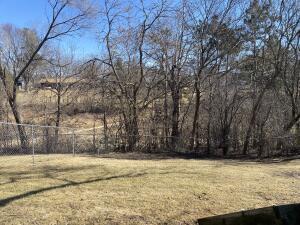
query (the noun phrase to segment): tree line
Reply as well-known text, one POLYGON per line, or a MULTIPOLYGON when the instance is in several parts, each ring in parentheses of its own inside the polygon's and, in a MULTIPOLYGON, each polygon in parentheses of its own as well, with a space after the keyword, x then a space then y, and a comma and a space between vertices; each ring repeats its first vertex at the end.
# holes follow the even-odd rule
MULTIPOLYGON (((250 1, 226 0, 183 0, 176 2, 163 0, 128 3, 115 0, 106 0, 98 6, 89 1, 51 0, 49 6, 48 24, 43 34, 32 28, 17 28, 12 25, 1 25, 0 56, 0 70, 2 101, 7 101, 16 123, 22 122, 16 99, 18 94, 17 87, 21 79, 27 84, 33 83, 42 76, 54 76, 57 86, 51 90, 56 94, 55 117, 55 125, 60 126, 60 117, 64 110, 61 100, 65 94, 75 97, 94 92, 93 106, 102 109, 94 113, 100 115, 105 125, 104 136, 118 141, 115 150, 126 151, 144 150, 153 152, 158 150, 189 152, 210 155, 220 154, 224 156, 235 154, 240 155, 270 156, 269 150, 276 150, 281 155, 289 145, 297 152, 300 146, 300 88, 299 57, 300 18, 299 2, 295 0, 254 0, 250 1), (94 32, 89 28, 96 29, 101 52, 88 58, 76 60, 72 51, 66 52, 57 46, 65 36, 76 35, 81 31, 94 32)), ((26 137, 26 132, 19 127, 19 137, 26 137)))

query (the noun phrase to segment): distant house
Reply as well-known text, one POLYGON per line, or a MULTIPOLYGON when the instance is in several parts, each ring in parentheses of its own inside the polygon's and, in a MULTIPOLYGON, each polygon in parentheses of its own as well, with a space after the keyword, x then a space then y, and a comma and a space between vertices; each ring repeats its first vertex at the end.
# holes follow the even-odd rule
POLYGON ((56 89, 60 86, 62 86, 66 85, 66 82, 62 82, 55 80, 57 79, 51 78, 45 78, 41 79, 35 83, 34 87, 40 89, 56 89))
POLYGON ((35 83, 34 87, 36 88, 43 89, 58 89, 56 88, 61 87, 63 88, 75 83, 79 81, 84 82, 82 81, 84 80, 75 78, 71 77, 68 77, 70 78, 65 78, 61 81, 54 78, 45 78, 41 79, 35 83))
POLYGON ((40 88, 45 89, 55 89, 60 83, 53 82, 47 81, 43 81, 45 82, 40 82, 39 85, 40 88))

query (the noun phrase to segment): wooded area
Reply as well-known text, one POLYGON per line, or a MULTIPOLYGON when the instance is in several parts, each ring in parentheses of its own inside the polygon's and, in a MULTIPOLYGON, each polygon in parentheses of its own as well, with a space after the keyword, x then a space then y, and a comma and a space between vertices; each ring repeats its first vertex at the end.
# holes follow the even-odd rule
MULTIPOLYGON (((18 104, 19 86, 24 84, 24 96, 28 92, 40 92, 47 88, 54 96, 53 104, 43 103, 38 99, 31 104, 40 111, 50 106, 51 115, 45 116, 44 125, 60 126, 62 114, 92 113, 103 122, 103 134, 108 141, 114 139, 114 151, 130 152, 130 151, 194 153, 209 156, 248 156, 262 157, 294 153, 299 155, 300 143, 300 84, 299 57, 300 19, 299 0, 254 0, 250 1, 228 0, 183 0, 176 2, 163 0, 128 3, 124 1, 106 0, 100 6, 88 1, 66 0, 49 0, 48 26, 41 31, 34 28, 20 28, 10 24, 1 25, 0 36, 0 119, 5 119, 6 114, 12 114, 15 123, 24 123, 24 116, 18 104), (84 59, 75 58, 74 52, 60 46, 60 42, 64 37, 80 35, 80 32, 94 32, 96 31, 101 49, 100 53, 84 59)), ((26 146, 26 131, 19 125, 18 130, 22 146, 26 146)))

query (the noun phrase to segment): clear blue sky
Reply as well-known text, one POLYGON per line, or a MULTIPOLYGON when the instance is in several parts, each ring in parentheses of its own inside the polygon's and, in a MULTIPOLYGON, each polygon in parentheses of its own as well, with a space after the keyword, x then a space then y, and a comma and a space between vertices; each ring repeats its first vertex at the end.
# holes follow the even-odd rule
MULTIPOLYGON (((19 28, 26 27, 34 27, 41 28, 43 24, 46 24, 46 10, 48 5, 47 0, 0 0, 0 24, 7 23, 13 24, 19 28)), ((71 45, 76 48, 76 55, 80 58, 87 55, 92 54, 98 54, 100 50, 98 48, 98 44, 96 39, 96 35, 92 31, 86 32, 80 37, 63 39, 62 45, 66 46, 71 45)))

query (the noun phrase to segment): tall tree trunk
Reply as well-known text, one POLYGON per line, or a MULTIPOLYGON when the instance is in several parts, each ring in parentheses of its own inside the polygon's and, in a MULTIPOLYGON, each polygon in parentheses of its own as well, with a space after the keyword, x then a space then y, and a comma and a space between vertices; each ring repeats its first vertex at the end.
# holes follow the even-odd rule
POLYGON ((264 125, 260 125, 259 127, 259 131, 258 146, 258 153, 257 153, 259 158, 261 158, 264 152, 264 143, 263 136, 264 132, 263 129, 264 125))
POLYGON ((61 92, 60 87, 57 91, 57 108, 55 124, 56 128, 55 129, 55 143, 54 143, 56 147, 58 147, 59 139, 59 130, 61 118, 61 92))
POLYGON ((207 128, 207 140, 206 138, 207 146, 207 151, 206 153, 208 157, 211 153, 211 144, 210 139, 211 141, 210 126, 210 118, 208 119, 207 128))
POLYGON ((7 100, 13 113, 14 118, 16 123, 18 124, 17 129, 18 129, 19 137, 21 145, 21 149, 20 152, 22 153, 26 153, 28 150, 28 142, 25 127, 20 125, 18 125, 22 123, 20 115, 18 109, 16 100, 17 96, 17 87, 18 79, 15 79, 13 85, 12 90, 12 94, 9 89, 6 80, 7 82, 6 70, 1 67, 1 64, 0 67, 0 78, 2 82, 7 98, 7 100))
POLYGON ((256 111, 253 110, 251 114, 251 118, 249 123, 248 126, 246 134, 244 143, 243 148, 243 155, 247 155, 248 151, 249 144, 252 131, 256 118, 256 111))
POLYGON ((248 149, 251 135, 253 128, 255 124, 257 114, 261 104, 263 98, 267 90, 273 82, 274 80, 274 79, 278 76, 274 75, 263 88, 258 97, 253 107, 251 113, 251 117, 248 126, 244 143, 243 150, 243 155, 245 155, 248 153, 248 149))
POLYGON ((221 145, 223 152, 223 156, 226 156, 228 152, 229 148, 229 137, 230 129, 228 125, 226 125, 222 130, 222 141, 221 145))
MULTIPOLYGON (((248 149, 251 135, 256 119, 256 114, 260 104, 261 99, 260 99, 258 99, 254 104, 253 108, 252 106, 251 116, 246 133, 243 149, 243 155, 245 155, 248 153, 248 149)), ((253 95, 254 95, 253 99, 255 99, 256 93, 256 85, 255 80, 257 72, 257 63, 256 44, 256 39, 257 41, 256 34, 256 30, 254 30, 254 40, 252 40, 253 49, 252 51, 252 55, 254 59, 254 74, 251 74, 251 81, 250 85, 254 87, 253 89, 254 91, 253 95)), ((262 99, 263 95, 261 95, 261 97, 262 99)))
POLYGON ((128 146, 127 151, 133 151, 136 149, 136 145, 138 141, 139 137, 138 122, 138 117, 136 101, 136 97, 134 96, 133 102, 132 105, 129 106, 129 114, 127 120, 127 122, 128 124, 124 126, 128 129, 126 130, 127 136, 127 144, 128 146))
POLYGON ((213 94, 212 93, 213 90, 211 89, 213 88, 212 85, 210 77, 209 80, 209 94, 208 98, 209 102, 207 103, 209 103, 208 108, 208 114, 207 131, 207 155, 209 156, 211 153, 211 129, 212 107, 213 94))
POLYGON ((198 132, 197 132, 199 124, 199 118, 200 100, 201 94, 199 89, 197 81, 195 83, 196 98, 195 101, 195 108, 193 120, 192 130, 191 137, 191 141, 190 146, 191 150, 194 150, 195 144, 195 140, 196 142, 196 147, 198 147, 198 132))
POLYGON ((170 81, 169 83, 171 91, 172 99, 172 104, 173 102, 172 109, 172 115, 171 128, 172 126, 171 136, 172 140, 171 141, 171 151, 176 151, 178 141, 179 137, 179 123, 180 103, 180 89, 178 81, 178 78, 179 74, 176 75, 175 73, 176 65, 173 65, 170 74, 170 81))
POLYGON ((168 90, 167 92, 168 87, 167 76, 165 72, 165 82, 164 99, 164 133, 165 139, 164 143, 166 149, 167 148, 169 147, 168 135, 169 137, 169 125, 168 108, 168 90))
POLYGON ((22 123, 21 120, 21 119, 17 106, 15 97, 14 99, 9 99, 9 103, 13 113, 15 121, 18 124, 17 127, 18 130, 21 147, 21 153, 27 153, 28 151, 28 142, 25 127, 21 125, 18 125, 22 123))
POLYGON ((106 114, 106 109, 103 114, 103 118, 104 132, 104 143, 105 151, 109 150, 108 149, 108 136, 107 132, 108 128, 106 114))
POLYGON ((172 138, 172 150, 175 151, 178 143, 179 135, 179 114, 180 100, 179 91, 176 87, 176 89, 173 93, 172 100, 173 98, 173 102, 172 119, 172 130, 171 134, 172 138))

